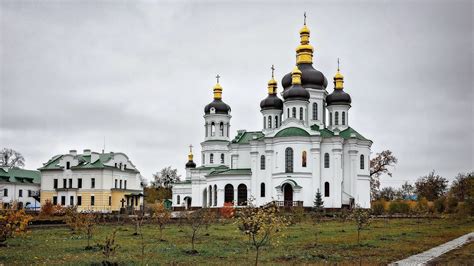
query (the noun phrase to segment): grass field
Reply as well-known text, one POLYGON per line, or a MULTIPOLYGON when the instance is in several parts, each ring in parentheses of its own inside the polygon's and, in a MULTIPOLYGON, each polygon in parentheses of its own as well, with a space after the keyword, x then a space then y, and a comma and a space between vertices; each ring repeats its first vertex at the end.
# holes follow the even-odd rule
MULTIPOLYGON (((314 225, 309 221, 289 226, 277 246, 264 248, 260 256, 261 264, 316 264, 320 263, 363 264, 385 264, 428 249, 474 230, 474 219, 465 220, 443 219, 408 219, 374 220, 368 229, 362 232, 362 246, 357 245, 355 225, 350 222, 327 221, 320 225, 319 243, 315 246, 314 225)), ((165 241, 159 241, 159 232, 157 226, 145 225, 143 230, 145 242, 145 256, 142 261, 146 264, 210 264, 214 265, 226 263, 231 264, 253 264, 255 251, 247 245, 247 238, 241 234, 234 223, 214 224, 197 240, 196 248, 200 253, 192 255, 188 251, 192 248, 186 226, 172 225, 164 230, 165 241)), ((50 265, 59 264, 74 264, 89 265, 102 262, 103 258, 100 248, 84 250, 87 242, 83 235, 74 235, 66 228, 51 228, 49 229, 35 229, 23 237, 8 240, 9 247, 0 248, 0 264, 11 265, 42 264, 50 265)), ((117 242, 120 246, 114 260, 120 264, 133 264, 138 265, 142 263, 140 236, 133 236, 134 230, 133 225, 107 225, 98 227, 93 239, 94 244, 103 243, 106 236, 117 228, 117 242)))

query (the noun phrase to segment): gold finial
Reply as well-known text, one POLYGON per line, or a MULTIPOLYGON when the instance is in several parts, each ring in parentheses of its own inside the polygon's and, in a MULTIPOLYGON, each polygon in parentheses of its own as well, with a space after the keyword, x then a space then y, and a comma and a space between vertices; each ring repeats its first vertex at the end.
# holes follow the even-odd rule
POLYGON ((304 25, 302 29, 300 31, 300 45, 296 48, 297 56, 296 54, 297 64, 304 63, 312 63, 313 52, 314 50, 313 46, 309 44, 310 31, 308 27, 306 25, 306 12, 304 12, 304 25))
POLYGON ((277 82, 274 78, 274 71, 275 69, 273 64, 271 68, 272 72, 272 77, 270 81, 269 79, 268 86, 268 94, 276 94, 277 92, 277 82))
POLYGON ((301 84, 301 77, 302 73, 298 68, 296 65, 292 72, 292 82, 293 86, 295 84, 301 84))
POLYGON ((218 73, 216 76, 217 82, 213 89, 214 93, 214 99, 219 100, 222 98, 222 88, 220 84, 219 83, 220 76, 218 73))
POLYGON ((191 145, 189 146, 190 150, 188 156, 188 161, 193 161, 193 157, 192 150, 193 146, 191 145))
POLYGON ((334 77, 334 83, 335 89, 343 89, 344 78, 342 74, 340 72, 340 61, 338 57, 337 64, 337 71, 334 77))

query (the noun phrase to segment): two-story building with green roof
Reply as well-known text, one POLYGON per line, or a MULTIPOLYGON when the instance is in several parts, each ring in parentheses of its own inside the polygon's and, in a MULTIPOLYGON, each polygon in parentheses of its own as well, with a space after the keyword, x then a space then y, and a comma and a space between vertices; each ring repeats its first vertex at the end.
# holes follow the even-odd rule
POLYGON ((82 154, 78 154, 76 150, 72 150, 67 154, 62 154, 54 156, 39 169, 42 177, 41 186, 41 205, 48 201, 55 205, 68 206, 77 206, 79 211, 86 211, 105 212, 120 211, 121 209, 140 210, 143 203, 143 190, 141 174, 125 153, 116 152, 99 153, 86 149, 82 154))
POLYGON ((326 208, 338 208, 357 205, 370 208, 370 191, 369 158, 372 141, 363 136, 350 126, 349 113, 352 102, 350 95, 344 91, 344 78, 338 68, 334 78, 334 90, 329 94, 326 90, 328 83, 324 74, 313 67, 313 48, 309 42, 310 32, 306 24, 300 31, 300 44, 296 50, 296 67, 282 78, 283 100, 277 94, 277 82, 274 77, 272 66, 272 77, 268 84, 268 96, 260 102, 260 110, 262 117, 262 131, 239 130, 232 140, 229 135, 231 107, 222 101, 222 89, 217 75, 217 83, 214 87, 214 100, 204 108, 204 120, 205 138, 201 145, 202 164, 197 168, 191 150, 186 167, 186 180, 173 186, 173 207, 221 207, 226 204, 245 205, 251 198, 258 207, 275 200, 279 205, 312 207, 316 194, 320 191, 326 208))
POLYGON ((16 168, 0 167, 0 200, 1 208, 7 208, 12 207, 21 208, 36 209, 40 208, 39 196, 41 176, 39 171, 22 169, 16 168))

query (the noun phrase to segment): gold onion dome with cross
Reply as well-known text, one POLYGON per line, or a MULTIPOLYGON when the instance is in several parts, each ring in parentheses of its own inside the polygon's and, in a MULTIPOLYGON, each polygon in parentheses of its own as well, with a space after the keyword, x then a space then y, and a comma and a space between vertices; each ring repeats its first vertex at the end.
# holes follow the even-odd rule
POLYGON ((190 150, 188 156, 188 161, 185 166, 187 168, 196 168, 196 165, 193 160, 192 145, 189 146, 190 150))
POLYGON ((217 81, 215 86, 213 87, 213 91, 214 99, 211 103, 205 106, 204 110, 205 114, 215 113, 218 114, 228 114, 231 110, 230 106, 223 102, 222 99, 222 93, 223 89, 219 82, 220 77, 218 74, 216 77, 217 81))
MULTIPOLYGON (((304 15, 304 24, 300 32, 300 45, 296 49, 296 64, 298 68, 302 73, 301 81, 301 85, 305 88, 312 88, 324 90, 327 86, 327 80, 323 73, 317 70, 313 66, 313 57, 314 49, 309 40, 310 38, 310 31, 306 24, 306 12, 304 15)), ((282 85, 285 90, 289 88, 292 84, 292 74, 288 73, 283 77, 282 81, 282 85)))
POLYGON ((267 110, 271 109, 278 110, 282 110, 283 108, 283 102, 277 95, 277 82, 274 78, 274 71, 275 69, 273 64, 271 68, 272 72, 272 77, 268 82, 268 96, 260 102, 261 111, 262 110, 267 110))

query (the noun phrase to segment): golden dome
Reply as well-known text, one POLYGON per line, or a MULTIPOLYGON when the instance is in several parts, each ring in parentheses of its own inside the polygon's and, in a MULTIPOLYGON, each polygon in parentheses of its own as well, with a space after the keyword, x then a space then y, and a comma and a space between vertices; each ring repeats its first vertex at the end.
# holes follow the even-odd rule
POLYGON ((304 25, 302 29, 300 31, 300 44, 296 49, 296 54, 297 64, 303 63, 307 63, 311 64, 314 50, 313 46, 309 44, 310 31, 308 27, 306 25, 306 12, 304 15, 304 25))
POLYGON ((298 68, 296 65, 292 72, 292 84, 301 84, 301 79, 302 73, 298 68))
POLYGON ((338 60, 338 66, 337 71, 334 77, 334 83, 335 89, 343 89, 344 77, 340 72, 339 63, 339 57, 338 60))
POLYGON ((214 99, 222 99, 222 90, 223 90, 221 85, 219 84, 219 80, 220 76, 218 74, 216 77, 217 81, 216 85, 213 87, 214 99))

